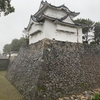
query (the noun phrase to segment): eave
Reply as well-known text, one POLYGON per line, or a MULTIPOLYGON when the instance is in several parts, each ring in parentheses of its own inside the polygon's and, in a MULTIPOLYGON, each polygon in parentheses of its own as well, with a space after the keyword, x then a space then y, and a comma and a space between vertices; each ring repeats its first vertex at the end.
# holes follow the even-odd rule
POLYGON ((77 12, 71 12, 70 15, 72 15, 74 17, 78 16, 80 13, 79 12, 75 13, 77 12))
POLYGON ((29 35, 32 36, 42 31, 40 30, 38 30, 33 33, 29 35))
POLYGON ((59 20, 60 22, 64 22, 62 21, 64 20, 69 16, 73 23, 74 23, 74 22, 70 16, 68 15, 65 16, 60 19, 48 16, 44 14, 42 14, 42 15, 38 20, 38 21, 42 21, 43 20, 48 19, 52 21, 59 20))
POLYGON ((71 17, 70 16, 70 14, 67 14, 67 15, 61 18, 62 23, 68 16, 70 18, 73 23, 74 25, 75 23, 71 17))
POLYGON ((29 31, 33 24, 38 24, 36 25, 40 24, 38 25, 43 24, 42 22, 38 22, 35 17, 31 15, 29 23, 26 29, 25 27, 24 29, 27 33, 29 31))
POLYGON ((54 22, 55 24, 59 24, 71 27, 77 28, 81 28, 82 27, 75 24, 68 23, 64 22, 60 22, 59 20, 55 20, 54 22))
POLYGON ((42 14, 42 15, 39 19, 38 21, 45 20, 43 19, 48 19, 52 21, 54 21, 58 18, 51 17, 44 14, 42 14))
MULTIPOLYGON (((74 24, 69 23, 63 22, 63 20, 56 18, 50 17, 44 14, 43 14, 39 20, 40 21, 47 19, 52 20, 50 21, 54 21, 52 22, 56 24, 58 23, 62 25, 67 25, 67 26, 79 28, 79 27, 81 28, 84 27, 78 24, 75 24, 75 22, 71 19, 72 20, 74 24)), ((70 16, 69 15, 69 17, 70 17, 70 16)))

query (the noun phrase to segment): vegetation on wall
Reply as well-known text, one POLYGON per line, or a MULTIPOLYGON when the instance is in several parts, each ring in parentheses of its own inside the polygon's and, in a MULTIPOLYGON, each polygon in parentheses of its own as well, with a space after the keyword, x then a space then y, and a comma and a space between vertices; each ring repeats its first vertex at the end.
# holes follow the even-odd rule
POLYGON ((100 93, 95 93, 95 94, 92 99, 93 100, 100 100, 100 93))

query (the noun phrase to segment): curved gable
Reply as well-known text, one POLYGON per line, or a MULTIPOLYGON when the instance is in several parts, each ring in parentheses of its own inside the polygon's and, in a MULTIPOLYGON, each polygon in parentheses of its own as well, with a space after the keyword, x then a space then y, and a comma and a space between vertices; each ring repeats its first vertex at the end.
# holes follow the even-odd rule
POLYGON ((62 21, 64 22, 74 24, 75 24, 73 20, 72 20, 70 16, 67 17, 67 18, 62 21))

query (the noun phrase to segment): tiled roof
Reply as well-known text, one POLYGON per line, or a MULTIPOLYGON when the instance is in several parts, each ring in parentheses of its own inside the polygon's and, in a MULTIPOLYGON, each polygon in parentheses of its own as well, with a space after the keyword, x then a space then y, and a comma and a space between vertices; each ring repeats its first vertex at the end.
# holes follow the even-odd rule
POLYGON ((46 0, 45 2, 42 0, 41 3, 43 6, 41 7, 40 8, 34 15, 31 15, 30 20, 30 21, 27 28, 25 28, 26 31, 29 30, 29 29, 34 22, 36 22, 38 24, 39 23, 40 25, 41 21, 43 25, 44 20, 47 19, 48 19, 54 22, 54 23, 58 23, 66 25, 75 26, 73 27, 81 26, 82 28, 82 26, 78 24, 74 24, 74 22, 70 16, 71 15, 74 17, 78 15, 80 13, 73 12, 68 9, 65 5, 57 6, 56 6, 49 4, 46 0), (49 7, 56 9, 62 10, 66 12, 66 15, 61 18, 55 18, 44 14, 44 11, 49 7), (69 16, 73 22, 73 24, 65 22, 62 21, 64 20, 69 16))
MULTIPOLYGON (((62 21, 68 17, 68 15, 65 16, 65 18, 58 19, 58 18, 51 17, 44 14, 42 14, 40 18, 37 18, 33 16, 33 18, 35 18, 37 22, 43 22, 43 20, 48 19, 54 22, 55 23, 59 23, 60 24, 72 26, 77 27, 78 26, 83 27, 79 24, 75 24, 77 23, 73 24, 65 22, 62 21)), ((74 22, 73 19, 72 21, 74 22)), ((33 19, 33 21, 34 21, 34 20, 33 19)))
POLYGON ((56 9, 62 10, 68 13, 72 13, 70 14, 74 17, 80 14, 80 13, 73 12, 68 9, 65 5, 57 6, 56 6, 49 4, 46 0, 45 2, 43 1, 41 2, 43 6, 33 15, 36 16, 40 13, 41 13, 48 7, 50 7, 56 9))

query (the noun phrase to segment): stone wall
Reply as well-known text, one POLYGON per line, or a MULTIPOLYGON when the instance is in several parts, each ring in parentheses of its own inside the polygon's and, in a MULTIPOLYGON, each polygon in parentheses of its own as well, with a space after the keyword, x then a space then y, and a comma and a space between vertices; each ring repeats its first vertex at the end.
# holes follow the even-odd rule
POLYGON ((9 59, 0 59, 0 71, 7 70, 9 63, 9 59))
POLYGON ((21 48, 19 55, 18 55, 9 69, 7 74, 6 76, 9 81, 19 90, 19 92, 23 94, 27 100, 56 100, 57 98, 69 95, 74 94, 80 93, 86 90, 89 90, 94 89, 99 87, 100 89, 100 46, 75 43, 63 42, 52 40, 45 39, 43 40, 38 42, 26 48, 21 48))

